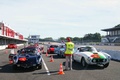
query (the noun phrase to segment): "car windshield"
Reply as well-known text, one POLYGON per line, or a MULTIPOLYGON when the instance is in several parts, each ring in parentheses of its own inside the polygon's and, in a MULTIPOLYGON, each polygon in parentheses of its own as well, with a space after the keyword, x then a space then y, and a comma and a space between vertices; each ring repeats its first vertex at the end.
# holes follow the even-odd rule
POLYGON ((81 47, 80 46, 79 51, 83 52, 88 51, 93 52, 97 52, 97 50, 93 47, 81 47))
POLYGON ((27 54, 34 54, 36 50, 36 48, 34 47, 26 47, 28 48, 24 48, 20 50, 20 54, 24 53, 27 54))
POLYGON ((11 44, 13 43, 9 44, 10 45, 17 45, 15 44, 11 44))
POLYGON ((65 48, 65 45, 61 45, 60 48, 65 48))
POLYGON ((57 48, 59 46, 55 45, 51 45, 50 48, 57 48))

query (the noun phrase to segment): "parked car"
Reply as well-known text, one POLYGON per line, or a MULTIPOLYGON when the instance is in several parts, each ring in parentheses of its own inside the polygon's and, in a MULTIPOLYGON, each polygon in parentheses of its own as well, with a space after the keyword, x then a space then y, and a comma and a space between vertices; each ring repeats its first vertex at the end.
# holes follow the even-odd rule
POLYGON ((33 67, 35 69, 41 69, 42 67, 42 58, 41 54, 40 54, 38 49, 40 48, 38 48, 33 46, 29 47, 31 46, 23 48, 19 50, 18 49, 18 54, 16 54, 13 58, 13 69, 17 69, 19 67, 28 68, 33 67))
POLYGON ((48 54, 55 53, 55 49, 59 46, 57 45, 50 45, 47 50, 47 52, 48 54))
POLYGON ((10 44, 9 43, 7 49, 16 49, 17 47, 17 45, 13 43, 10 44))
POLYGON ((62 57, 66 57, 64 55, 65 49, 65 45, 63 44, 61 45, 60 45, 55 49, 55 53, 59 56, 62 57))
POLYGON ((107 68, 109 65, 111 58, 112 57, 108 54, 104 52, 98 52, 96 48, 92 46, 80 46, 78 47, 77 47, 73 55, 73 61, 75 61, 80 62, 83 67, 85 67, 89 65, 96 65, 104 67, 102 68, 107 68))

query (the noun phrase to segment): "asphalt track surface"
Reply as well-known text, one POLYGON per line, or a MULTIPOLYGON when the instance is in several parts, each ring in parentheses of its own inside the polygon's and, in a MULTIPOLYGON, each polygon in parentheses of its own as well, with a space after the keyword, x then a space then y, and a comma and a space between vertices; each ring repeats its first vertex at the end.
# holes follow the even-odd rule
MULTIPOLYGON (((47 56, 44 54, 42 54, 42 55, 44 62, 42 66, 42 69, 40 70, 24 69, 22 68, 18 70, 14 70, 12 69, 12 65, 9 64, 8 57, 10 50, 1 50, 0 53, 0 80, 119 80, 120 78, 120 62, 114 61, 111 60, 110 65, 109 64, 108 68, 104 68, 104 69, 100 67, 96 66, 89 66, 84 69, 85 68, 82 68, 80 64, 76 62, 73 62, 73 70, 71 71, 64 71, 65 74, 63 75, 58 75, 60 64, 61 62, 63 66, 63 70, 65 67, 65 58, 61 58, 59 57, 55 54, 48 54, 48 56, 47 56), (54 60, 54 62, 50 62, 50 55, 52 55, 54 60)), ((46 48, 45 46, 45 50, 46 52, 46 48)))

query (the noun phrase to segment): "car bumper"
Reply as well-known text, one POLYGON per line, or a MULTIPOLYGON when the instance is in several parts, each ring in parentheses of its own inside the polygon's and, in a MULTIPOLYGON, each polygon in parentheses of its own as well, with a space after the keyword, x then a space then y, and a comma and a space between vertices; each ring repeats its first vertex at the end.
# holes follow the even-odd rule
POLYGON ((105 59, 102 60, 100 59, 98 60, 93 60, 93 59, 89 61, 86 62, 90 65, 103 65, 110 62, 111 61, 107 59, 103 60, 105 59))

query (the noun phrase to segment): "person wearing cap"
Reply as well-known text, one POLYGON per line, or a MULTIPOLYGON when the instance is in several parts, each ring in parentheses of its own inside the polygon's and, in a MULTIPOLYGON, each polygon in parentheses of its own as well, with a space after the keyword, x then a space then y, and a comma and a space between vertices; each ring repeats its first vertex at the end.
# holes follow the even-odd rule
POLYGON ((66 57, 65 70, 70 70, 68 69, 72 70, 72 55, 74 51, 74 43, 70 41, 72 40, 68 37, 66 39, 67 41, 65 45, 66 45, 65 56, 66 57))

